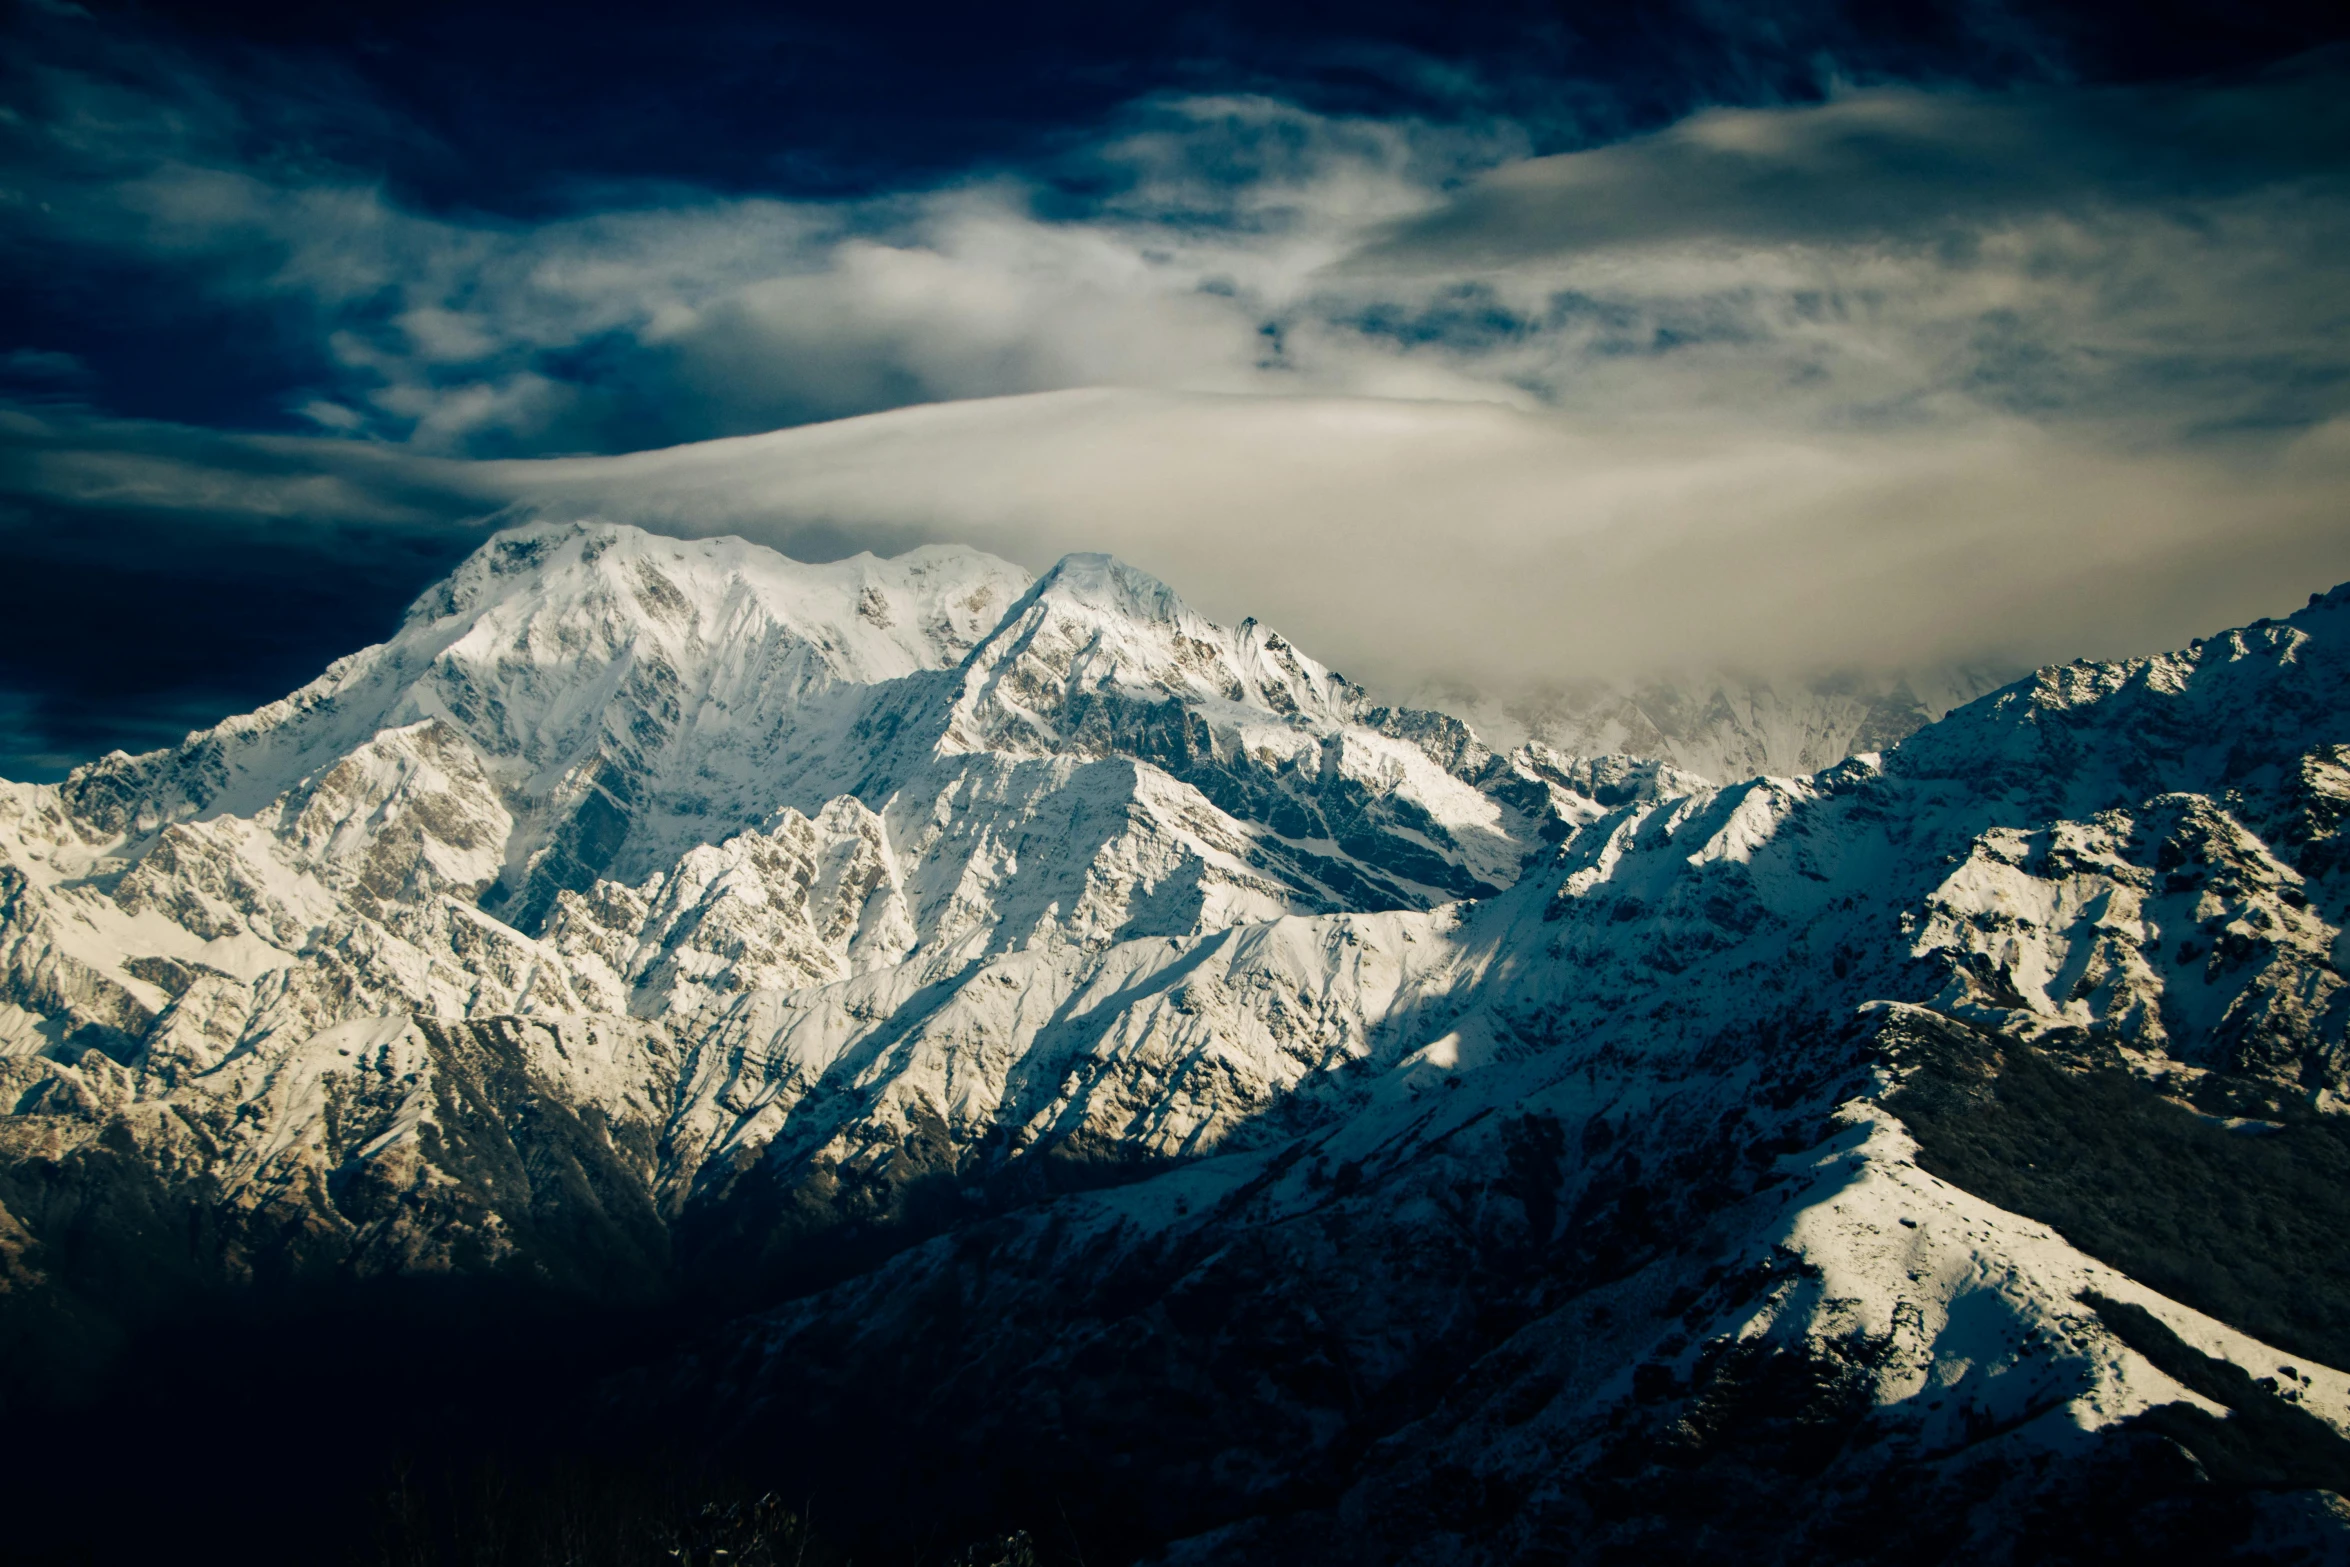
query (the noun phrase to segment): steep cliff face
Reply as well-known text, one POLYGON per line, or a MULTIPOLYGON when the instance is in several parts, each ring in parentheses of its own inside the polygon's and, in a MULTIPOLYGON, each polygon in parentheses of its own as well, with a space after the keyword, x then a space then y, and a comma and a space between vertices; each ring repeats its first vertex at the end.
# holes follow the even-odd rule
POLYGON ((159 752, 0 792, 0 1248, 13 1334, 149 1319, 182 1296, 306 1279, 480 1277, 622 1302, 696 1289, 767 1310, 612 1394, 729 1441, 842 1431, 839 1484, 885 1513, 919 1470, 929 1506, 987 1517, 1008 1455, 1082 1493, 1101 1549, 1181 1560, 1577 1560, 1707 1549, 1787 1561, 2007 1555, 2055 1512, 2218 1542, 2329 1533, 2350 1407, 2350 1317, 2262 1303, 2350 1284, 2326 1195, 2349 1168, 2341 823, 2350 791, 2350 591, 2166 657, 2051 669, 1970 703, 1901 742, 1804 773, 1719 784, 1653 758, 1491 749, 1456 718, 1380 706, 1263 627, 1209 624, 1164 586, 1105 557, 1070 557, 1039 580, 965 550, 806 568, 733 540, 688 543, 589 523, 501 534, 373 647, 288 699, 159 752))

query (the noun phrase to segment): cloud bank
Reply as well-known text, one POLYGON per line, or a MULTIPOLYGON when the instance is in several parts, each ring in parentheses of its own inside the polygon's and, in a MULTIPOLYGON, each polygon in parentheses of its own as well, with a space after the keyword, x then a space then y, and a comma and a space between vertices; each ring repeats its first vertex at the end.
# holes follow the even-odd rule
POLYGON ((1647 133, 1553 153, 1557 135, 1464 92, 1460 113, 1330 112, 1261 92, 1143 96, 1034 160, 848 196, 762 195, 633 183, 531 218, 415 202, 346 159, 271 141, 246 98, 157 73, 50 62, 19 70, 3 240, 71 287, 112 287, 145 358, 29 330, 0 357, 0 551, 50 575, 114 556, 348 561, 375 586, 319 621, 374 626, 494 517, 557 510, 758 538, 811 557, 958 538, 1041 567, 1066 549, 1110 549, 1158 573, 1216 615, 1257 614, 1356 676, 1399 691, 1440 679, 1490 686, 1723 665, 1767 676, 1869 666, 2019 662, 2150 648, 2293 604, 2350 573, 2350 64, 2325 54, 2224 83, 1988 88, 1829 83, 1817 102, 1704 110, 1647 133))
POLYGON ((1533 680, 1727 667, 1771 674, 2039 660, 2148 650, 2296 604, 2308 591, 2350 577, 2350 421, 2317 427, 2255 461, 2120 453, 2058 440, 2026 421, 1982 419, 1962 429, 1761 434, 1731 421, 1598 423, 1484 404, 1082 392, 925 408, 653 454, 486 465, 479 472, 534 511, 599 514, 680 533, 740 532, 804 554, 957 538, 1040 566, 1068 550, 1111 545, 1222 617, 1256 614, 1357 676, 1398 691, 1437 677, 1504 689, 1533 680))

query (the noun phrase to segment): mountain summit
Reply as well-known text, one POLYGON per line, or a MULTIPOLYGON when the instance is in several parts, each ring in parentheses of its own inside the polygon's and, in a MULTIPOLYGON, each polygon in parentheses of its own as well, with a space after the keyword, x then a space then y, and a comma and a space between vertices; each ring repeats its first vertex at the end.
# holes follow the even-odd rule
POLYGON ((232 1312, 430 1281, 505 1291, 546 1316, 683 1309, 698 1324, 566 1394, 591 1428, 678 1431, 821 1478, 884 1544, 908 1515, 993 1528, 1050 1493, 1090 1560, 1579 1562, 1711 1553, 1771 1562, 2077 1558, 2185 1537, 2214 1550, 2338 1550, 2350 1515, 2350 1183, 2340 828, 2350 794, 2350 590, 2167 656, 2048 669, 1822 771, 1718 784, 1653 759, 1489 747, 1456 718, 1380 705, 1263 626, 1210 623, 1163 584, 1106 556, 1070 556, 1042 577, 958 548, 808 567, 750 545, 580 522, 499 534, 370 647, 284 700, 155 752, 0 791, 0 1304, 18 1400, 69 1398, 196 1302, 232 1312))

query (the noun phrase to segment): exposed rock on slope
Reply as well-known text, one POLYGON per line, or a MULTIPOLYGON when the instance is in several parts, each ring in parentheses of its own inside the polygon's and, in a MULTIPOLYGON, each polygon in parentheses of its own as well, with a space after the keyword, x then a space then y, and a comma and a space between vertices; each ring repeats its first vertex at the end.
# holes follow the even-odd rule
MULTIPOLYGON (((487 1215, 518 1226, 536 1196, 483 1189, 432 1151, 505 1110, 448 1089, 442 1048, 490 1018, 524 1049, 525 1092, 585 1116, 671 1220, 759 1169, 760 1224, 825 1228, 837 1213, 794 1214, 805 1185, 894 1212, 910 1145, 952 1167, 977 1145, 1049 1141, 1137 1158, 1201 1145, 1280 1093, 1296 1069, 1257 1061, 1163 1118, 1208 1129, 1127 1144, 1125 1108, 1159 1091, 1139 1060, 1071 1095, 1008 1083, 1013 1039, 970 1055, 1020 968, 1024 1007, 1072 1005, 1089 955, 1138 936, 1184 942, 1303 909, 1417 907, 1513 881, 1525 857, 1598 807, 1591 772, 1536 753, 1498 759, 1440 717, 1363 710, 1361 694, 1260 627, 1210 625, 1159 584, 1103 557, 1071 557, 1038 583, 969 550, 805 568, 738 541, 680 542, 604 526, 537 526, 497 537, 416 606, 392 641, 349 657, 295 696, 149 757, 110 757, 53 788, 11 785, 0 810, 11 1094, 44 1156, 71 1162, 113 1127, 156 1166, 203 1171, 208 1203, 251 1218, 301 1191, 321 1234, 367 1228, 342 1195, 360 1170, 399 1189, 398 1244, 326 1254, 338 1265, 450 1257, 447 1236, 487 1215), (989 989, 947 998, 990 960, 989 989)), ((567 1272, 500 1242, 482 1260, 567 1272)))
MULTIPOLYGON (((2242 1243, 2245 1200, 2335 1176, 2340 1137, 2312 1129, 2271 1175, 2198 1191, 2212 1163, 2120 1159, 2093 1095, 2052 1117, 2064 1188, 1992 1183, 1980 1159, 1920 1153, 1899 1123, 1904 1083, 1948 1078, 1976 1040, 2117 1078, 2164 1137, 2259 1136, 2280 1123, 2216 1112, 2257 1102, 2332 1126, 2344 1022, 2331 960, 2346 904, 2330 851, 2350 591, 2296 615, 2153 661, 2054 670, 1972 706, 1895 752, 1817 775, 1634 801, 1582 826, 1515 890, 1455 914, 1321 919, 1216 971, 1222 997, 1315 990, 1315 955, 1380 954, 1398 981, 1365 990, 1369 1067, 1306 1078, 1283 1106, 1321 1110, 1314 1127, 1135 1186, 970 1227, 775 1315, 731 1352, 647 1394, 755 1425, 764 1408, 851 1425, 870 1407, 943 1433, 981 1496, 1013 1450, 1104 1503, 1092 1526, 1135 1549, 1182 1535, 1170 1559, 1491 1560, 1724 1550, 1757 1560, 2006 1559, 2029 1539, 2046 1560, 2301 1536, 2338 1542, 2350 1398, 2327 1308, 2253 1312, 2244 1296, 2279 1254, 2242 1243), (2096 1212, 2132 1208, 2150 1176, 2176 1182, 2162 1269, 2096 1212), (1931 1168, 2038 1211, 2005 1213, 1931 1168), (2153 1271, 2185 1300, 2160 1296, 2117 1264, 2153 1271)), ((2308 1287, 2338 1289, 2343 1248, 2306 1224, 2291 1231, 2308 1287)))

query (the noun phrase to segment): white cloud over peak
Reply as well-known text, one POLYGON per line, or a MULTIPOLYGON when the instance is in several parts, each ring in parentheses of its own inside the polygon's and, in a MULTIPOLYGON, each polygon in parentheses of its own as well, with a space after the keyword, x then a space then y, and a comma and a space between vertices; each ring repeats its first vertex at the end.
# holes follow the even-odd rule
POLYGON ((1161 575, 1213 614, 1259 616, 1354 675, 1398 692, 1443 677, 1503 690, 1535 678, 1727 666, 1769 673, 2036 660, 2159 649, 2218 626, 2292 608, 2307 591, 2350 576, 2350 440, 2331 424, 2259 465, 2148 457, 2059 442, 2022 421, 1986 419, 1960 430, 1766 435, 1722 421, 1601 423, 1477 404, 1083 391, 923 408, 629 457, 487 464, 473 471, 532 510, 613 517, 681 533, 737 532, 805 554, 864 539, 887 551, 925 540, 963 540, 1040 566, 1068 550, 1109 547, 1161 575))

